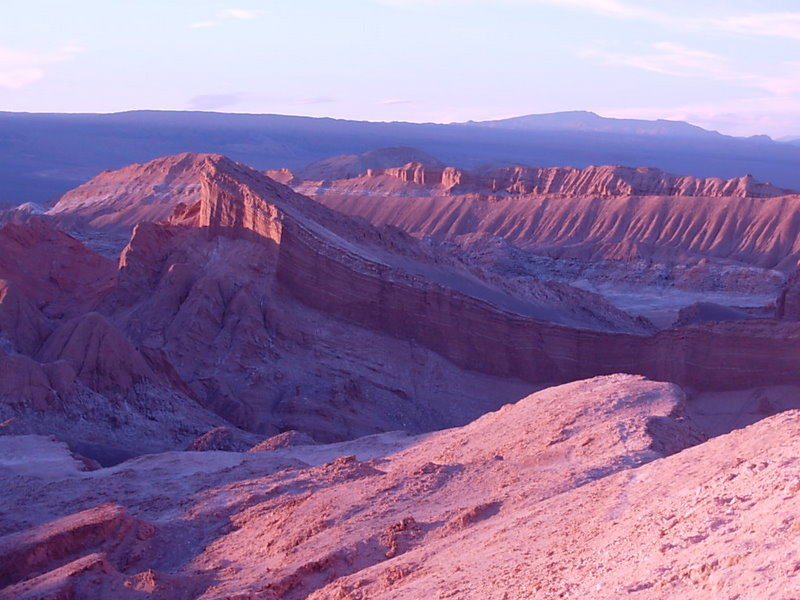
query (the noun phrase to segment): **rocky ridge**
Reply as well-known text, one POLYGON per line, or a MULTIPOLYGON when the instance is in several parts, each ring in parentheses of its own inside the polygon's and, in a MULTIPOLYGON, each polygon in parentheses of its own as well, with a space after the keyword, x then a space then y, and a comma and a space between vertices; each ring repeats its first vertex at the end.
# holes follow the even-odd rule
POLYGON ((758 182, 750 175, 729 179, 679 176, 651 168, 637 168, 617 166, 591 166, 581 169, 566 167, 507 167, 476 169, 469 171, 453 167, 438 167, 419 162, 412 162, 399 167, 380 170, 371 168, 367 173, 367 177, 391 176, 407 183, 438 187, 447 195, 478 193, 494 196, 507 195, 554 195, 566 197, 608 196, 665 196, 761 198, 787 195, 795 192, 765 183, 758 182))
MULTIPOLYGON (((73 389, 104 405, 103 415, 127 398, 137 398, 135 413, 153 416, 145 404, 160 394, 165 407, 185 397, 219 416, 199 419, 207 430, 230 423, 267 437, 293 428, 322 441, 334 441, 400 428, 416 432, 463 424, 532 387, 616 372, 634 372, 707 391, 797 383, 800 332, 793 323, 754 319, 713 324, 702 322, 653 334, 648 324, 604 305, 598 297, 562 284, 512 285, 468 268, 459 261, 392 228, 378 229, 336 213, 253 170, 217 155, 180 155, 133 169, 147 175, 148 185, 124 183, 131 170, 102 175, 103 182, 119 176, 123 190, 180 182, 179 189, 198 189, 195 203, 175 202, 168 222, 138 224, 119 258, 117 272, 77 309, 52 314, 28 344, 28 359, 9 357, 9 369, 23 361, 33 373, 17 394, 34 405, 72 406, 48 391, 73 389)), ((167 439, 183 448, 204 432, 194 428, 167 439)), ((17 414, 14 431, 46 433, 52 430, 22 426, 35 420, 17 414)), ((105 273, 112 265, 98 257, 85 260, 105 273)), ((130 211, 150 201, 135 194, 128 198, 130 211)), ((84 248, 73 239, 59 233, 68 247, 84 248)), ((6 336, 13 345, 23 337, 12 329, 6 336)), ((91 217, 90 203, 81 204, 84 217, 91 217)), ((25 226, 13 225, 11 231, 17 239, 25 226)), ((107 431, 103 444, 120 437, 107 431)), ((98 210, 103 213, 108 197, 102 198, 98 210)))
POLYGON ((154 598, 230 599, 255 594, 268 599, 333 598, 414 598, 436 594, 452 598, 550 597, 635 594, 641 598, 771 597, 789 600, 797 591, 798 554, 792 533, 797 529, 800 476, 796 460, 799 419, 796 411, 772 417, 745 429, 708 441, 684 415, 684 396, 676 386, 617 375, 550 388, 485 416, 466 427, 415 437, 387 434, 335 445, 292 446, 264 452, 190 452, 153 455, 102 471, 82 472, 63 447, 42 438, 0 437, 0 469, 16 483, 0 500, 5 516, 0 533, 5 582, 0 598, 31 599, 48 595, 135 598, 145 593, 154 598), (22 447, 38 446, 54 468, 38 471, 16 460, 22 447), (33 492, 40 498, 36 505, 26 501, 33 492))

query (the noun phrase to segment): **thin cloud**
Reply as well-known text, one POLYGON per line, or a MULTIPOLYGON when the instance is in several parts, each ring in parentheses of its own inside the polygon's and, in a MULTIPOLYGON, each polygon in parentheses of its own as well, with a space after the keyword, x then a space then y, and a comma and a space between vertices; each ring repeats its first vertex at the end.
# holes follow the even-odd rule
POLYGON ((800 11, 790 13, 755 13, 710 20, 710 25, 719 30, 740 34, 787 38, 791 39, 800 40, 800 11))
POLYGON ((243 20, 254 20, 266 12, 259 9, 246 9, 232 8, 230 9, 226 9, 220 12, 221 17, 233 18, 243 20))
POLYGON ((800 61, 789 61, 774 65, 775 74, 764 73, 763 71, 753 72, 735 68, 728 59, 721 55, 668 42, 663 42, 650 45, 651 50, 631 53, 611 52, 601 48, 587 49, 578 53, 580 57, 598 60, 610 65, 627 66, 661 74, 682 77, 700 78, 738 84, 778 96, 787 96, 800 97, 800 61))
MULTIPOLYGON (((613 18, 636 20, 675 30, 697 32, 717 31, 747 36, 773 37, 800 40, 800 11, 781 12, 767 11, 734 13, 722 18, 709 13, 713 9, 700 3, 677 2, 669 4, 669 11, 643 6, 644 2, 633 2, 626 0, 496 0, 505 4, 521 6, 549 5, 554 7, 587 11, 613 18)), ((458 5, 480 6, 478 0, 371 0, 377 3, 401 8, 408 7, 458 5)), ((727 13, 732 11, 726 7, 727 13)))
POLYGON ((267 13, 260 9, 252 9, 230 8, 220 11, 217 15, 217 20, 209 20, 197 21, 189 24, 190 28, 202 29, 216 27, 223 25, 222 20, 254 20, 267 13))
POLYGON ((0 87, 11 89, 19 89, 42 79, 45 75, 45 66, 69 60, 84 50, 81 46, 73 43, 62 47, 53 52, 46 53, 31 52, 7 47, 0 47, 0 87))
POLYGON ((404 105, 413 104, 414 102, 413 100, 405 99, 387 99, 385 100, 381 100, 376 104, 385 105, 404 105))
POLYGON ((670 11, 646 8, 619 0, 522 0, 529 2, 575 7, 614 17, 646 21, 651 23, 683 30, 696 31, 704 31, 713 30, 750 36, 786 38, 800 40, 800 12, 768 12, 736 14, 720 18, 682 13, 680 8, 671 7, 670 11))
POLYGON ((601 60, 606 64, 630 66, 657 73, 677 76, 696 77, 730 78, 734 75, 730 68, 726 59, 720 55, 700 50, 691 49, 682 45, 669 42, 652 44, 650 52, 623 53, 619 52, 611 52, 601 49, 590 49, 579 52, 579 56, 586 58, 595 58, 601 60))

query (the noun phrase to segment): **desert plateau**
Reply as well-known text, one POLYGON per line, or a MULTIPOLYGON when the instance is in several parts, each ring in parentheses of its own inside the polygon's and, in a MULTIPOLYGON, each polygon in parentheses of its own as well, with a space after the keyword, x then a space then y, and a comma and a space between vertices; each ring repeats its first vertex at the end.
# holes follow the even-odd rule
POLYGON ((5 3, 0 20, 0 600, 800 600, 800 60, 800 7, 787 0, 709 2, 632 0, 340 0, 336 2, 31 0, 5 3))

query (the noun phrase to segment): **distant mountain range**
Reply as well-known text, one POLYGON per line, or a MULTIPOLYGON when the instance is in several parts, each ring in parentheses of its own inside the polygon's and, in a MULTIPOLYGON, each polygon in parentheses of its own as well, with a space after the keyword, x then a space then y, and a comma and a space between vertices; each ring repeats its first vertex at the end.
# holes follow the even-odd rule
POLYGON ((448 164, 468 168, 488 163, 502 165, 564 166, 613 165, 654 167, 682 175, 731 178, 747 174, 782 187, 800 188, 800 146, 773 141, 765 136, 744 139, 724 135, 681 122, 609 119, 583 111, 524 116, 506 120, 447 124, 354 121, 277 115, 253 115, 199 112, 137 111, 111 114, 58 114, 0 113, 0 206, 27 202, 48 203, 103 170, 186 151, 222 153, 260 169, 299 168, 334 155, 357 154, 386 146, 414 148, 448 164))
POLYGON ((700 127, 684 122, 660 119, 655 121, 651 120, 607 118, 588 111, 568 111, 555 113, 528 115, 504 119, 478 122, 470 121, 468 125, 520 131, 564 131, 601 132, 623 134, 706 138, 711 136, 724 137, 719 132, 706 130, 700 127))

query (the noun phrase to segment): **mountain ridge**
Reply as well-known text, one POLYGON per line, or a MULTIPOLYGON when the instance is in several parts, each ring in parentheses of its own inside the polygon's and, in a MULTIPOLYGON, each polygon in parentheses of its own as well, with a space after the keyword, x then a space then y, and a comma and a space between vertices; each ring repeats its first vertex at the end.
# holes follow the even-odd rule
POLYGON ((793 166, 800 158, 800 148, 787 144, 716 135, 682 138, 603 131, 522 131, 456 124, 379 123, 305 117, 169 111, 133 111, 126 113, 95 115, 0 113, 0 128, 7 142, 0 149, 0 178, 5 184, 0 191, 0 205, 11 206, 29 202, 46 203, 102 171, 181 152, 221 153, 262 170, 286 167, 297 169, 315 161, 339 154, 358 154, 381 147, 398 146, 415 147, 450 164, 467 169, 488 162, 535 164, 543 166, 606 164, 615 163, 633 167, 652 166, 670 172, 729 178, 749 171, 757 178, 785 187, 800 187, 800 178, 793 166))

